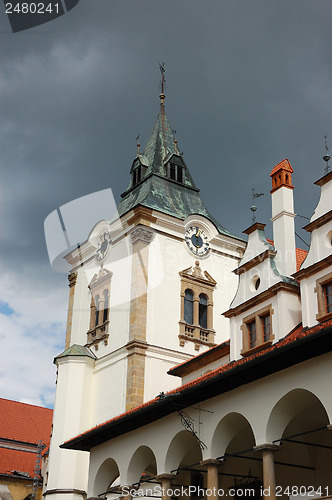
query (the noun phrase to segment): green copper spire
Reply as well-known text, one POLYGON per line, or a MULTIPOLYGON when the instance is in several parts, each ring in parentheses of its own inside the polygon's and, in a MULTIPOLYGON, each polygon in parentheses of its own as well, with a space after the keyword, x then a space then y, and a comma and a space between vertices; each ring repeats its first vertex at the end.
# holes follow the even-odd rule
POLYGON ((234 237, 231 233, 217 222, 210 214, 204 205, 182 156, 178 150, 175 134, 170 125, 166 116, 164 103, 165 97, 163 91, 160 96, 161 101, 159 114, 152 132, 148 140, 143 155, 138 151, 131 168, 131 181, 126 191, 121 195, 122 199, 119 205, 118 210, 120 216, 139 205, 170 215, 183 220, 190 215, 197 214, 204 216, 213 222, 220 233, 234 237))

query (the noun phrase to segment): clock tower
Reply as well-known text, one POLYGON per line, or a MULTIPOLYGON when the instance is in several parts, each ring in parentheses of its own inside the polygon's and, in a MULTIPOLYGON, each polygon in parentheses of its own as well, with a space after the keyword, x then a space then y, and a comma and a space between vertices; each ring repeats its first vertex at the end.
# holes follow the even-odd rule
POLYGON ((165 94, 160 95, 160 111, 143 153, 139 148, 130 170, 130 183, 122 195, 118 210, 118 217, 111 220, 96 221, 86 242, 65 257, 71 266, 66 350, 55 359, 58 369, 58 376, 54 417, 54 429, 50 452, 50 474, 46 491, 58 498, 64 498, 61 492, 66 491, 65 499, 83 498, 86 490, 87 460, 84 453, 59 449, 59 445, 71 437, 100 424, 157 396, 161 390, 165 392, 177 386, 179 381, 166 373, 170 368, 229 338, 228 320, 220 314, 228 308, 237 288, 237 277, 233 272, 243 254, 245 242, 232 234, 213 217, 206 208, 181 153, 165 112, 165 94))

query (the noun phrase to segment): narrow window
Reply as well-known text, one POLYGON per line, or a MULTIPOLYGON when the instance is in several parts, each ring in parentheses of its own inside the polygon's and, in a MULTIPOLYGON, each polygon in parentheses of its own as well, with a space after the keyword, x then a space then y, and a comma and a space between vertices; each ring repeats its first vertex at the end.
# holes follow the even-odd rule
POLYGON ((108 320, 109 308, 109 294, 108 290, 105 290, 104 293, 104 304, 103 319, 103 323, 107 321, 108 320))
POLYGON ((271 321, 270 314, 269 314, 262 316, 261 319, 263 335, 263 341, 266 342, 270 340, 271 328, 271 321))
POLYGON ((199 299, 199 324, 202 328, 207 329, 207 299, 206 295, 202 294, 200 294, 199 299))
POLYGON ((99 323, 99 306, 100 308, 99 300, 99 296, 97 295, 95 299, 96 312, 95 319, 95 327, 97 327, 99 323))
POLYGON ((187 289, 185 292, 184 305, 184 321, 188 324, 192 325, 193 323, 193 293, 191 290, 187 289))
POLYGON ((137 182, 137 170, 134 170, 133 173, 133 186, 135 186, 137 182))
POLYGON ((323 286, 323 293, 324 295, 326 312, 328 313, 332 312, 332 283, 326 284, 328 285, 323 286))
POLYGON ((249 338, 249 347, 252 348, 256 346, 256 321, 254 320, 248 323, 247 322, 247 326, 249 338))
POLYGON ((169 171, 170 179, 175 180, 176 176, 175 175, 175 166, 174 164, 170 164, 170 169, 169 171))
POLYGON ((183 183, 183 168, 181 166, 177 166, 177 181, 181 183, 183 183))
POLYGON ((137 183, 140 182, 141 178, 141 167, 138 167, 137 170, 137 183))

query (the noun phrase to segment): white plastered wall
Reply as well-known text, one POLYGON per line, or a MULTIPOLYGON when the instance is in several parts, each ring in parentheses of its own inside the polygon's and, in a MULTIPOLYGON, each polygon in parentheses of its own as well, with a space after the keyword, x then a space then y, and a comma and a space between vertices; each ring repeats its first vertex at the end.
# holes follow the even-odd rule
MULTIPOLYGON (((214 458, 222 455, 226 450, 227 442, 223 449, 217 445, 215 430, 224 417, 230 414, 238 414, 243 416, 251 427, 255 438, 255 445, 262 444, 281 437, 283 430, 276 425, 269 423, 270 416, 279 401, 293 390, 302 390, 312 394, 321 402, 327 413, 330 423, 332 419, 332 405, 329 381, 332 375, 331 352, 319 357, 312 359, 243 386, 200 403, 201 410, 209 410, 198 413, 197 409, 186 409, 194 421, 194 426, 198 428, 198 419, 201 423, 199 433, 200 439, 205 443, 206 448, 203 452, 203 459, 214 458)), ((120 472, 122 485, 128 484, 128 466, 131 457, 139 446, 144 445, 150 448, 156 457, 157 467, 157 473, 170 472, 166 469, 165 462, 168 449, 173 437, 183 430, 179 416, 175 413, 154 422, 96 447, 91 450, 91 463, 89 475, 89 495, 99 493, 93 490, 94 478, 99 468, 107 458, 113 458, 118 465, 120 472)), ((292 469, 288 474, 291 480, 292 469)))
POLYGON ((89 453, 60 449, 59 446, 68 439, 78 434, 83 430, 90 427, 91 394, 94 359, 84 356, 69 356, 58 360, 58 375, 54 414, 53 419, 54 425, 52 435, 48 468, 51 472, 47 486, 47 490, 58 489, 75 488, 86 491, 89 460, 89 453))

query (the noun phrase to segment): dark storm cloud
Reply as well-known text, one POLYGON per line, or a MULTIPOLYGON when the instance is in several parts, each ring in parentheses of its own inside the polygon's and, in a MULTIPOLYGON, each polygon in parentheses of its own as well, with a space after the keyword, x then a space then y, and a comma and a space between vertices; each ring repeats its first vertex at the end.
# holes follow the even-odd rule
MULTIPOLYGON (((136 137, 138 133, 144 147, 158 113, 159 75, 158 62, 166 62, 166 109, 170 123, 177 132, 179 147, 208 208, 223 225, 238 235, 251 223, 251 187, 266 194, 256 201, 258 219, 268 224, 267 230, 270 237, 270 170, 286 156, 295 170, 294 176, 296 209, 301 215, 310 216, 317 202, 318 190, 311 184, 323 174, 324 133, 328 135, 332 149, 331 93, 332 71, 330 30, 332 3, 326 0, 250 0, 214 1, 170 0, 166 3, 158 0, 81 0, 74 9, 59 19, 29 31, 12 34, 6 17, 1 18, 1 128, 2 140, 1 163, 1 263, 16 277, 24 270, 26 287, 37 278, 41 289, 58 285, 58 279, 48 265, 43 233, 43 221, 54 208, 82 196, 111 186, 116 201, 128 185, 130 165, 136 153, 136 137)), ((299 229, 307 221, 299 219, 299 229)))

